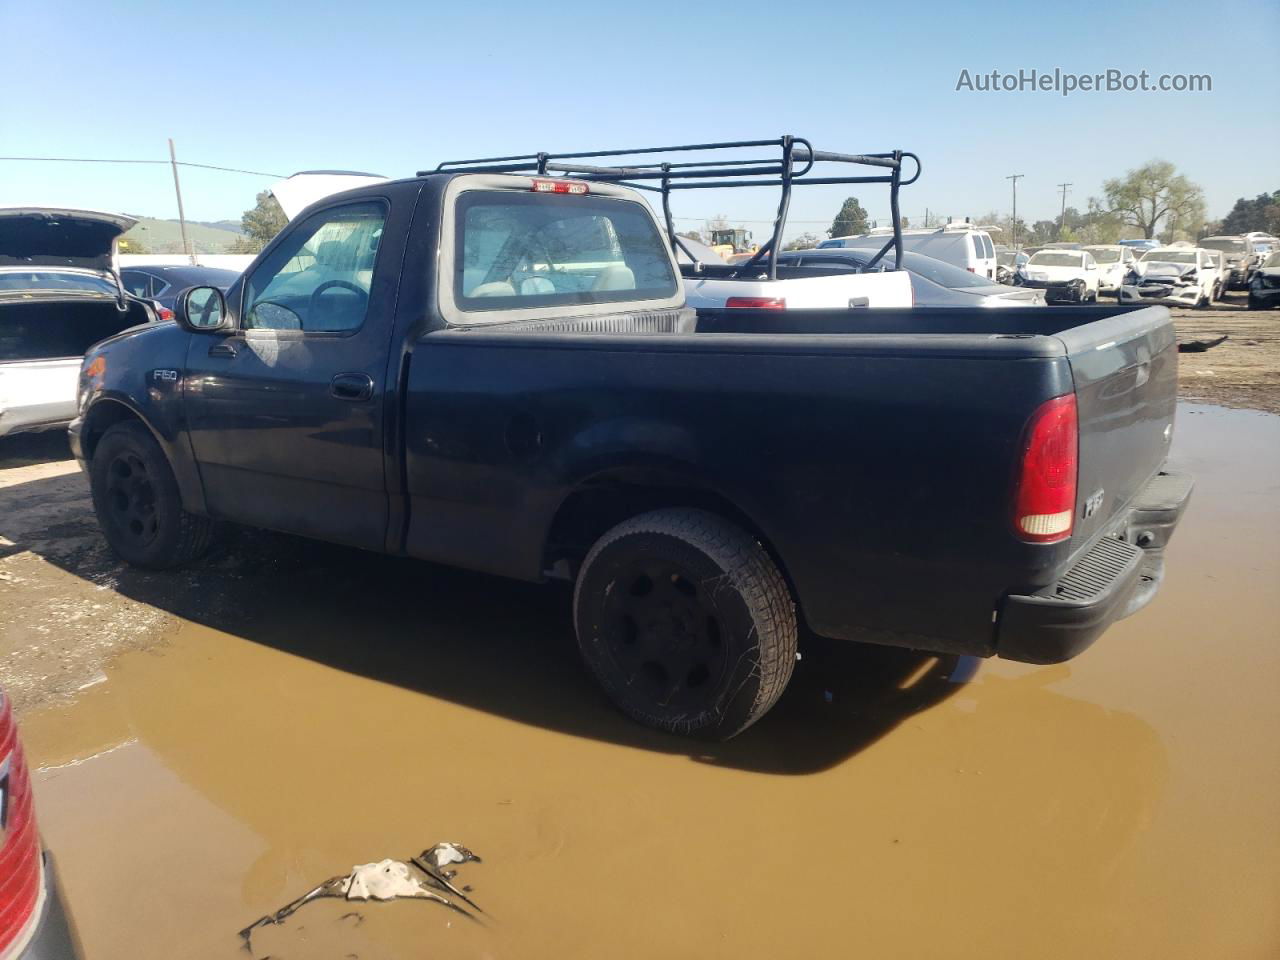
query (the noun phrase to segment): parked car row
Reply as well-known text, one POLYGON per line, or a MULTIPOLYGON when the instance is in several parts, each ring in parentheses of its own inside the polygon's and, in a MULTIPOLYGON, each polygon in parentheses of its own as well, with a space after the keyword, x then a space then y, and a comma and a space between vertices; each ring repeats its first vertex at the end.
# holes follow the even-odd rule
POLYGON ((131 272, 132 283, 124 284, 114 264, 117 238, 136 222, 132 217, 70 208, 0 208, 0 434, 62 428, 76 415, 75 394, 80 360, 90 345, 131 327, 172 318, 173 297, 184 288, 204 282, 225 289, 238 275, 226 271, 195 267, 148 267, 146 272, 131 272))

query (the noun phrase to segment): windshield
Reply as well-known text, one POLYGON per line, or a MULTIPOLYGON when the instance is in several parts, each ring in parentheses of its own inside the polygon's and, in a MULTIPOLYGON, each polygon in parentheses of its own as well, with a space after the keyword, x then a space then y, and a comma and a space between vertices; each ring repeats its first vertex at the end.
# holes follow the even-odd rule
POLYGON ((31 271, 20 270, 11 272, 7 271, 0 272, 0 292, 21 291, 38 291, 42 293, 86 293, 116 296, 118 292, 114 284, 102 277, 81 273, 44 270, 31 271))
POLYGON ((1182 264, 1193 264, 1197 261, 1195 251, 1167 251, 1155 250, 1145 253, 1140 260, 1144 262, 1158 262, 1182 264))
POLYGON ((1270 253, 1262 265, 1263 266, 1268 268, 1275 267, 1280 267, 1280 251, 1270 253))
POLYGON ((1078 267, 1082 265, 1082 254, 1077 252, 1049 251, 1042 251, 1032 256, 1029 262, 1028 266, 1051 266, 1078 267))
POLYGON ((611 198, 483 191, 470 191, 461 196, 458 206, 458 247, 462 256, 455 275, 455 294, 460 308, 478 311, 659 299, 675 296, 677 285, 665 242, 645 208, 634 202, 611 198))
POLYGON ((1101 264, 1116 263, 1120 258, 1121 252, 1118 250, 1103 248, 1091 247, 1086 248, 1093 256, 1096 261, 1101 264))
POLYGON ((1227 252, 1243 252, 1245 248, 1244 239, 1228 238, 1221 239, 1207 239, 1200 241, 1200 246, 1209 249, 1227 252))

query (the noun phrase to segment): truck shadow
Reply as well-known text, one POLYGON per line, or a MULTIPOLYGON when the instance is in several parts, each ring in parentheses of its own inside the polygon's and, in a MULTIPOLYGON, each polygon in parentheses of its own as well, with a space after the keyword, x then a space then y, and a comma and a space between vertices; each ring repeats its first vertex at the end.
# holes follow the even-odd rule
POLYGON ((802 658, 788 691, 770 714, 737 739, 723 743, 690 740, 647 730, 622 717, 605 699, 579 659, 570 616, 570 596, 567 586, 528 584, 259 531, 226 529, 211 554, 188 570, 154 574, 122 566, 109 552, 96 527, 81 476, 72 474, 0 488, 0 535, 14 541, 10 550, 30 550, 61 569, 183 619, 342 670, 528 724, 638 748, 687 755, 700 762, 772 774, 809 774, 833 767, 883 737, 907 719, 952 694, 972 669, 972 660, 810 638, 801 644, 802 658), (34 524, 22 521, 29 504, 54 502, 59 507, 34 524))
POLYGON ((71 456, 66 430, 60 429, 0 437, 0 469, 15 468, 44 463, 67 460, 71 456))

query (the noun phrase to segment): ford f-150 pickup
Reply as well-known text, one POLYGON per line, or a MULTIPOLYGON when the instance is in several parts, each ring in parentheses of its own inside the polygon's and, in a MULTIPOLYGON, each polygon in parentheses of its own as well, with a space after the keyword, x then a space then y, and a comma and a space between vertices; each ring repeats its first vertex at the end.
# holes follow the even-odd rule
POLYGON ((1048 664, 1072 657, 1152 597, 1161 581, 1164 548, 1192 491, 1190 478, 1165 471, 1175 409, 1176 353, 1173 327, 1165 307, 853 310, 688 309, 669 234, 628 182, 638 170, 552 166, 539 154, 533 165, 480 162, 364 186, 321 200, 291 222, 229 291, 195 287, 178 298, 175 322, 129 331, 98 344, 85 356, 71 446, 90 477, 95 510, 108 542, 128 563, 163 569, 194 560, 220 519, 527 580, 572 580, 576 634, 584 659, 613 701, 634 719, 669 731, 727 738, 743 730, 772 707, 790 678, 802 629, 835 638, 1048 664))

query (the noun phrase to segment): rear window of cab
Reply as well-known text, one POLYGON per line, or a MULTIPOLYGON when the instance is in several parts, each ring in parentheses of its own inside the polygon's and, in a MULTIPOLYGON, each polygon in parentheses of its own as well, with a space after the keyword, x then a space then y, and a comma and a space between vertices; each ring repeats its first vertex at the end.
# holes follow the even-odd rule
POLYGON ((459 196, 456 212, 456 249, 460 254, 454 268, 454 299, 460 309, 470 312, 601 304, 671 298, 677 291, 677 282, 665 241, 647 210, 633 201, 607 197, 490 191, 468 191, 459 196))

